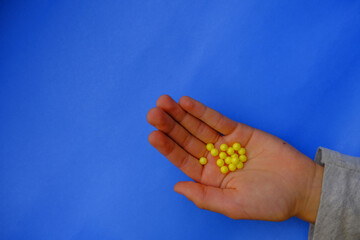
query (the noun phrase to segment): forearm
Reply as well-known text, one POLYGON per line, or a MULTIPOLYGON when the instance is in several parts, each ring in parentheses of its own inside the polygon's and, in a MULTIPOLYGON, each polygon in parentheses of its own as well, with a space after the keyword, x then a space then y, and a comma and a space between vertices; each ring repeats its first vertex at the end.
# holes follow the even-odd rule
POLYGON ((299 218, 310 223, 315 223, 320 203, 322 187, 324 167, 318 164, 314 163, 314 169, 308 179, 307 189, 305 195, 304 193, 300 201, 296 215, 299 218))

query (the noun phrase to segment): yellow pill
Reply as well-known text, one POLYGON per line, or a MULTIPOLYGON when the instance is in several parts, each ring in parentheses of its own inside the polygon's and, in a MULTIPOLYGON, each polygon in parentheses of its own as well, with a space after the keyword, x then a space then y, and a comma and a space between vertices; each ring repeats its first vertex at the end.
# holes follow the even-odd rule
POLYGON ((228 145, 226 144, 221 144, 220 149, 222 151, 227 151, 228 147, 228 145))
POLYGON ((223 174, 226 174, 228 171, 229 170, 227 166, 222 166, 220 169, 223 174))
POLYGON ((237 167, 235 166, 237 165, 231 164, 230 163, 228 167, 230 171, 235 171, 237 167))
POLYGON ((230 164, 231 162, 231 157, 226 157, 225 162, 226 164, 230 164))
POLYGON ((217 166, 221 167, 224 166, 224 162, 223 159, 218 159, 217 162, 217 166))
POLYGON ((234 149, 231 147, 230 146, 227 150, 227 153, 230 155, 234 154, 234 149))
POLYGON ((235 165, 237 165, 239 162, 239 158, 236 156, 231 158, 231 163, 235 165))
POLYGON ((239 155, 235 153, 230 156, 232 157, 238 157, 239 155))
POLYGON ((210 152, 213 157, 214 155, 214 157, 218 155, 218 150, 215 148, 213 148, 210 152))
POLYGON ((240 162, 236 165, 237 169, 242 169, 244 165, 242 164, 244 163, 240 162))
POLYGON ((225 159, 227 156, 228 155, 224 152, 220 152, 219 155, 219 156, 221 159, 225 159))
POLYGON ((203 165, 205 165, 207 163, 207 159, 205 157, 201 157, 199 160, 199 163, 203 165))
POLYGON ((242 162, 246 162, 247 160, 247 156, 245 155, 240 155, 239 160, 242 162))
POLYGON ((214 145, 212 143, 208 143, 206 146, 206 148, 208 151, 212 151, 210 150, 214 149, 214 145))
POLYGON ((245 148, 240 148, 238 151, 238 152, 240 155, 244 155, 246 152, 245 148))
POLYGON ((241 145, 238 143, 234 143, 233 145, 233 149, 237 151, 241 148, 241 145))

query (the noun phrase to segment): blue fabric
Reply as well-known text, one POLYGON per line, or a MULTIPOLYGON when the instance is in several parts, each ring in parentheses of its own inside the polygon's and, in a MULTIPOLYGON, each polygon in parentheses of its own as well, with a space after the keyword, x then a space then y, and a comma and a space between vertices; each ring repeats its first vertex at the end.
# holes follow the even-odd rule
POLYGON ((350 155, 360 155, 360 29, 360 1, 354 1, 127 1, 17 1, 13 0, 0 3, 0 239, 259 239, 307 239, 309 224, 296 218, 283 222, 235 221, 218 214, 198 209, 184 197, 173 192, 173 186, 177 181, 189 179, 149 145, 146 137, 154 129, 146 123, 146 114, 161 94, 168 93, 177 100, 183 95, 192 96, 233 119, 267 131, 289 142, 312 159, 319 145, 350 155))

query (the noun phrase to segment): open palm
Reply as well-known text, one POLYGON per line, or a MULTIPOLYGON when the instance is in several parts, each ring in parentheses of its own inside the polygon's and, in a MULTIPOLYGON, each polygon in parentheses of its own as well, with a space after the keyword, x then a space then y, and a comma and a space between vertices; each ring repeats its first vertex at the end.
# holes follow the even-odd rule
POLYGON ((297 216, 312 223, 316 215, 316 209, 312 205, 313 200, 319 198, 318 194, 314 195, 314 188, 317 194, 322 185, 315 184, 314 178, 319 178, 317 168, 321 167, 310 159, 282 140, 272 135, 244 124, 233 121, 216 111, 189 97, 181 97, 179 104, 167 95, 163 95, 158 100, 155 107, 149 111, 147 116, 148 122, 158 129, 149 135, 149 142, 170 161, 196 182, 180 182, 175 185, 175 191, 184 195, 199 207, 224 214, 229 217, 236 219, 256 219, 276 221, 281 221, 293 216, 297 216), (216 149, 223 143, 231 144, 237 141, 246 148, 248 159, 243 169, 223 175, 216 164, 217 157, 212 157, 205 147, 208 142, 214 143, 216 149), (199 164, 198 159, 203 156, 208 157, 208 163, 204 166, 199 164))

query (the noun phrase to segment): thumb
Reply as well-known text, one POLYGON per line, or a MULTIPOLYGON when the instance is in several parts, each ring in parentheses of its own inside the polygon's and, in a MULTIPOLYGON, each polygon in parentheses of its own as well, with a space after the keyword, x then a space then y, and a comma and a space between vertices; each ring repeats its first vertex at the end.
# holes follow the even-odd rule
POLYGON ((221 213, 229 217, 234 219, 238 219, 237 215, 235 211, 236 207, 233 199, 234 191, 236 190, 230 189, 224 189, 205 185, 197 183, 191 181, 186 182, 178 182, 174 187, 174 191, 187 197, 190 201, 194 202, 197 207, 208 210, 216 212, 221 213))

